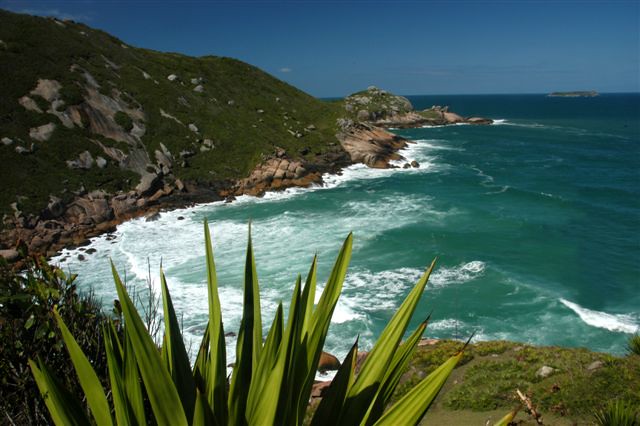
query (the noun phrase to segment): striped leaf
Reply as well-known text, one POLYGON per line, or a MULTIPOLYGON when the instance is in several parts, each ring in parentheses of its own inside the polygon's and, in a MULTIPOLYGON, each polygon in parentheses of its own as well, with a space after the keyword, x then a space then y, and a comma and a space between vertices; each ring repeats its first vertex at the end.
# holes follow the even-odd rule
POLYGON ((84 414, 84 411, 78 400, 66 390, 54 376, 48 368, 38 359, 38 365, 32 360, 28 360, 34 378, 47 407, 50 415, 54 423, 58 426, 89 426, 90 422, 84 414))
POLYGON ((450 358, 441 365, 412 389, 387 411, 384 414, 375 424, 377 426, 390 426, 416 424, 421 420, 430 405, 463 355, 462 350, 450 358))
POLYGON ((124 362, 124 383, 126 391, 126 395, 129 407, 138 425, 144 425, 147 423, 142 390, 139 371, 135 355, 127 327, 125 327, 124 362))
POLYGON ((514 419, 521 407, 518 407, 508 413, 502 418, 495 423, 494 426, 508 426, 514 419))
POLYGON ((226 346, 222 318, 222 312, 218 292, 217 278, 212 245, 208 223, 205 219, 204 226, 207 272, 209 320, 205 336, 209 342, 209 350, 202 353, 202 357, 198 357, 199 362, 198 367, 205 382, 208 405, 212 408, 216 423, 224 425, 228 423, 228 408, 226 360, 226 346))
POLYGON ((71 359, 80 383, 95 421, 98 426, 109 426, 113 424, 112 418, 111 418, 109 405, 101 383, 91 364, 85 355, 73 336, 64 323, 55 307, 53 313, 63 338, 66 347, 71 359))
POLYGON ((130 410, 126 395, 127 391, 125 387, 123 376, 123 367, 124 361, 117 337, 113 332, 113 322, 109 320, 109 326, 102 328, 108 367, 112 397, 116 422, 120 426, 131 425, 135 425, 133 413, 130 410))
POLYGON ((253 372, 257 367, 262 345, 262 327, 260 311, 259 289, 251 238, 251 226, 249 232, 245 266, 244 287, 243 313, 237 339, 235 367, 233 371, 229 393, 229 414, 231 423, 241 425, 246 423, 246 409, 253 372))
POLYGON ((113 264, 112 271, 123 313, 125 320, 125 326, 129 336, 139 370, 145 385, 145 389, 157 422, 161 426, 165 425, 174 426, 187 425, 187 421, 178 393, 169 373, 164 366, 158 349, 153 341, 125 289, 113 264))
POLYGON ((165 329, 163 351, 167 360, 168 368, 181 400, 188 422, 191 423, 196 396, 195 391, 195 384, 188 355, 186 350, 168 288, 164 273, 161 269, 160 276, 163 302, 165 329))
POLYGON ((358 376, 347 397, 340 421, 350 424, 356 424, 366 417, 366 413, 372 403, 385 376, 386 370, 393 359, 395 351, 405 332, 426 285, 429 277, 435 265, 435 259, 411 291, 382 333, 375 345, 365 360, 358 376))
POLYGON ((342 406, 343 406, 345 397, 354 380, 354 376, 357 358, 359 337, 352 347, 331 383, 314 414, 311 424, 311 426, 317 426, 338 424, 342 406))

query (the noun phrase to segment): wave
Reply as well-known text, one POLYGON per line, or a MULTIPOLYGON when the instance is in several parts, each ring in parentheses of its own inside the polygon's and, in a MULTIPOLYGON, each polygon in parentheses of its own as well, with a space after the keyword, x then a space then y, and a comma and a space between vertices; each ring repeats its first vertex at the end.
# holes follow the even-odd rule
POLYGON ((485 195, 495 195, 500 194, 505 192, 511 188, 509 185, 505 185, 505 186, 500 187, 500 189, 496 191, 485 192, 485 195))
POLYGON ((486 268, 486 264, 483 261, 475 260, 470 262, 461 264, 457 266, 449 268, 443 267, 436 270, 431 276, 429 280, 429 285, 436 287, 442 287, 454 284, 462 284, 473 280, 481 276, 484 272, 486 268))
POLYGON ((626 333, 632 334, 640 331, 640 326, 630 315, 622 314, 612 314, 588 309, 560 297, 560 302, 579 316, 582 321, 589 325, 594 327, 606 329, 610 331, 626 333))
POLYGON ((416 139, 415 141, 418 145, 419 148, 428 148, 431 150, 436 150, 457 151, 465 151, 465 148, 454 147, 442 144, 447 142, 446 140, 438 139, 416 139))

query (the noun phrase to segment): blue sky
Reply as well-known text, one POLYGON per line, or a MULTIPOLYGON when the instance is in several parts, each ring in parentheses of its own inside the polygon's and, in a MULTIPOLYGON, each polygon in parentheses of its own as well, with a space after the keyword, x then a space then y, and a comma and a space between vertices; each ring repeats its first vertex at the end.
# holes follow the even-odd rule
POLYGON ((640 1, 545 1, 541 0, 463 1, 176 1, 169 0, 91 1, 18 1, 0 0, 0 8, 20 12, 74 19, 108 32, 135 46, 194 55, 215 55, 235 57, 250 63, 318 97, 341 96, 375 85, 397 93, 410 94, 542 93, 558 90, 597 90, 601 92, 640 92, 640 1))

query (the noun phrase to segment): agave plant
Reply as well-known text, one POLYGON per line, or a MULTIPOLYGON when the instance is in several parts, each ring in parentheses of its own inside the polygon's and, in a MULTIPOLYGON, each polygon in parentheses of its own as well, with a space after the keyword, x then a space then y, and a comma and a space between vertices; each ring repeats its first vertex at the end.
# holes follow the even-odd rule
MULTIPOLYGON (((30 361, 32 371, 53 420, 57 425, 90 424, 89 411, 94 423, 101 425, 146 425, 149 421, 162 425, 302 425, 308 405, 317 367, 333 313, 341 291, 352 249, 352 234, 346 238, 318 303, 314 305, 316 286, 317 258, 313 259, 305 284, 297 277, 286 323, 280 303, 263 344, 259 290, 250 232, 245 265, 243 314, 237 338, 236 361, 228 381, 224 332, 209 226, 205 223, 205 233, 209 314, 209 321, 193 369, 184 345, 164 274, 160 274, 165 323, 164 338, 160 349, 155 345, 112 264, 112 271, 124 318, 124 333, 120 338, 112 322, 103 328, 103 336, 108 361, 112 406, 91 365, 58 314, 54 312, 88 404, 89 412, 63 388, 48 367, 41 362, 30 361), (148 399, 149 410, 145 410, 145 394, 148 399)), ((380 336, 356 375, 355 370, 358 348, 357 339, 318 406, 310 424, 379 425, 417 424, 462 356, 462 350, 451 357, 391 407, 387 404, 427 325, 424 320, 406 340, 402 340, 434 265, 435 260, 415 285, 380 336)))
POLYGON ((640 411, 630 403, 619 400, 611 400, 606 403, 603 408, 593 413, 595 424, 599 426, 640 426, 640 411))

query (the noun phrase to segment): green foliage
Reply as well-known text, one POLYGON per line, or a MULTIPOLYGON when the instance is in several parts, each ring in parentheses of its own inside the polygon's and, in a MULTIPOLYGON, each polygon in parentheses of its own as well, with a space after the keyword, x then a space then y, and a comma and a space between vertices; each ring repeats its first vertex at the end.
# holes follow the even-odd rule
POLYGON ((627 344, 627 349, 629 354, 632 355, 640 356, 640 334, 635 334, 629 338, 629 340, 627 344))
POLYGON ((607 401, 607 404, 601 409, 594 413, 594 420, 596 425, 601 426, 636 426, 640 425, 640 411, 637 406, 620 400, 607 401))
POLYGON ((84 97, 83 90, 76 84, 67 84, 62 87, 59 92, 61 98, 65 103, 65 105, 78 105, 84 102, 84 97))
POLYGON ((104 320, 99 303, 92 297, 79 296, 74 282, 75 275, 68 276, 61 270, 48 264, 44 259, 28 259, 25 270, 19 274, 11 270, 4 262, 0 261, 0 343, 0 376, 2 381, 0 388, 0 409, 3 418, 17 424, 50 424, 41 399, 31 397, 37 392, 36 384, 28 369, 28 359, 37 357, 52 368, 66 387, 78 397, 78 381, 68 357, 64 354, 63 341, 51 311, 56 305, 60 317, 76 337, 78 343, 90 358, 94 369, 100 377, 106 378, 106 360, 99 334, 101 325, 104 320))
POLYGON ((125 131, 129 132, 133 127, 133 121, 129 115, 122 111, 119 111, 115 113, 114 118, 115 122, 122 127, 125 131))
MULTIPOLYGON (((120 338, 111 326, 105 328, 104 335, 113 400, 113 412, 118 424, 145 424, 149 418, 158 425, 216 424, 245 425, 300 424, 304 422, 316 370, 333 313, 341 291, 351 254, 352 236, 348 235, 318 302, 314 307, 317 263, 313 261, 304 286, 301 277, 297 278, 286 323, 281 305, 263 342, 259 289, 250 235, 247 251, 244 284, 244 310, 237 341, 236 358, 229 384, 227 380, 224 334, 209 227, 205 222, 205 234, 209 311, 209 321, 192 372, 179 329, 165 277, 161 271, 161 280, 166 329, 161 350, 156 347, 116 271, 112 268, 124 320, 124 338, 120 338), (150 410, 145 410, 142 394, 148 397, 150 410)), ((425 321, 402 343, 403 337, 433 268, 433 263, 404 301, 383 332, 356 375, 357 341, 338 371, 311 420, 311 424, 343 424, 382 425, 417 424, 463 355, 460 348, 386 411, 387 405, 426 327, 425 321)), ((48 396, 46 404, 56 424, 89 423, 84 411, 72 408, 79 405, 56 380, 51 368, 44 361, 30 363, 41 393, 48 396)), ((93 418, 97 424, 114 424, 105 407, 107 398, 89 364, 63 323, 59 319, 65 343, 75 366, 93 418)))

